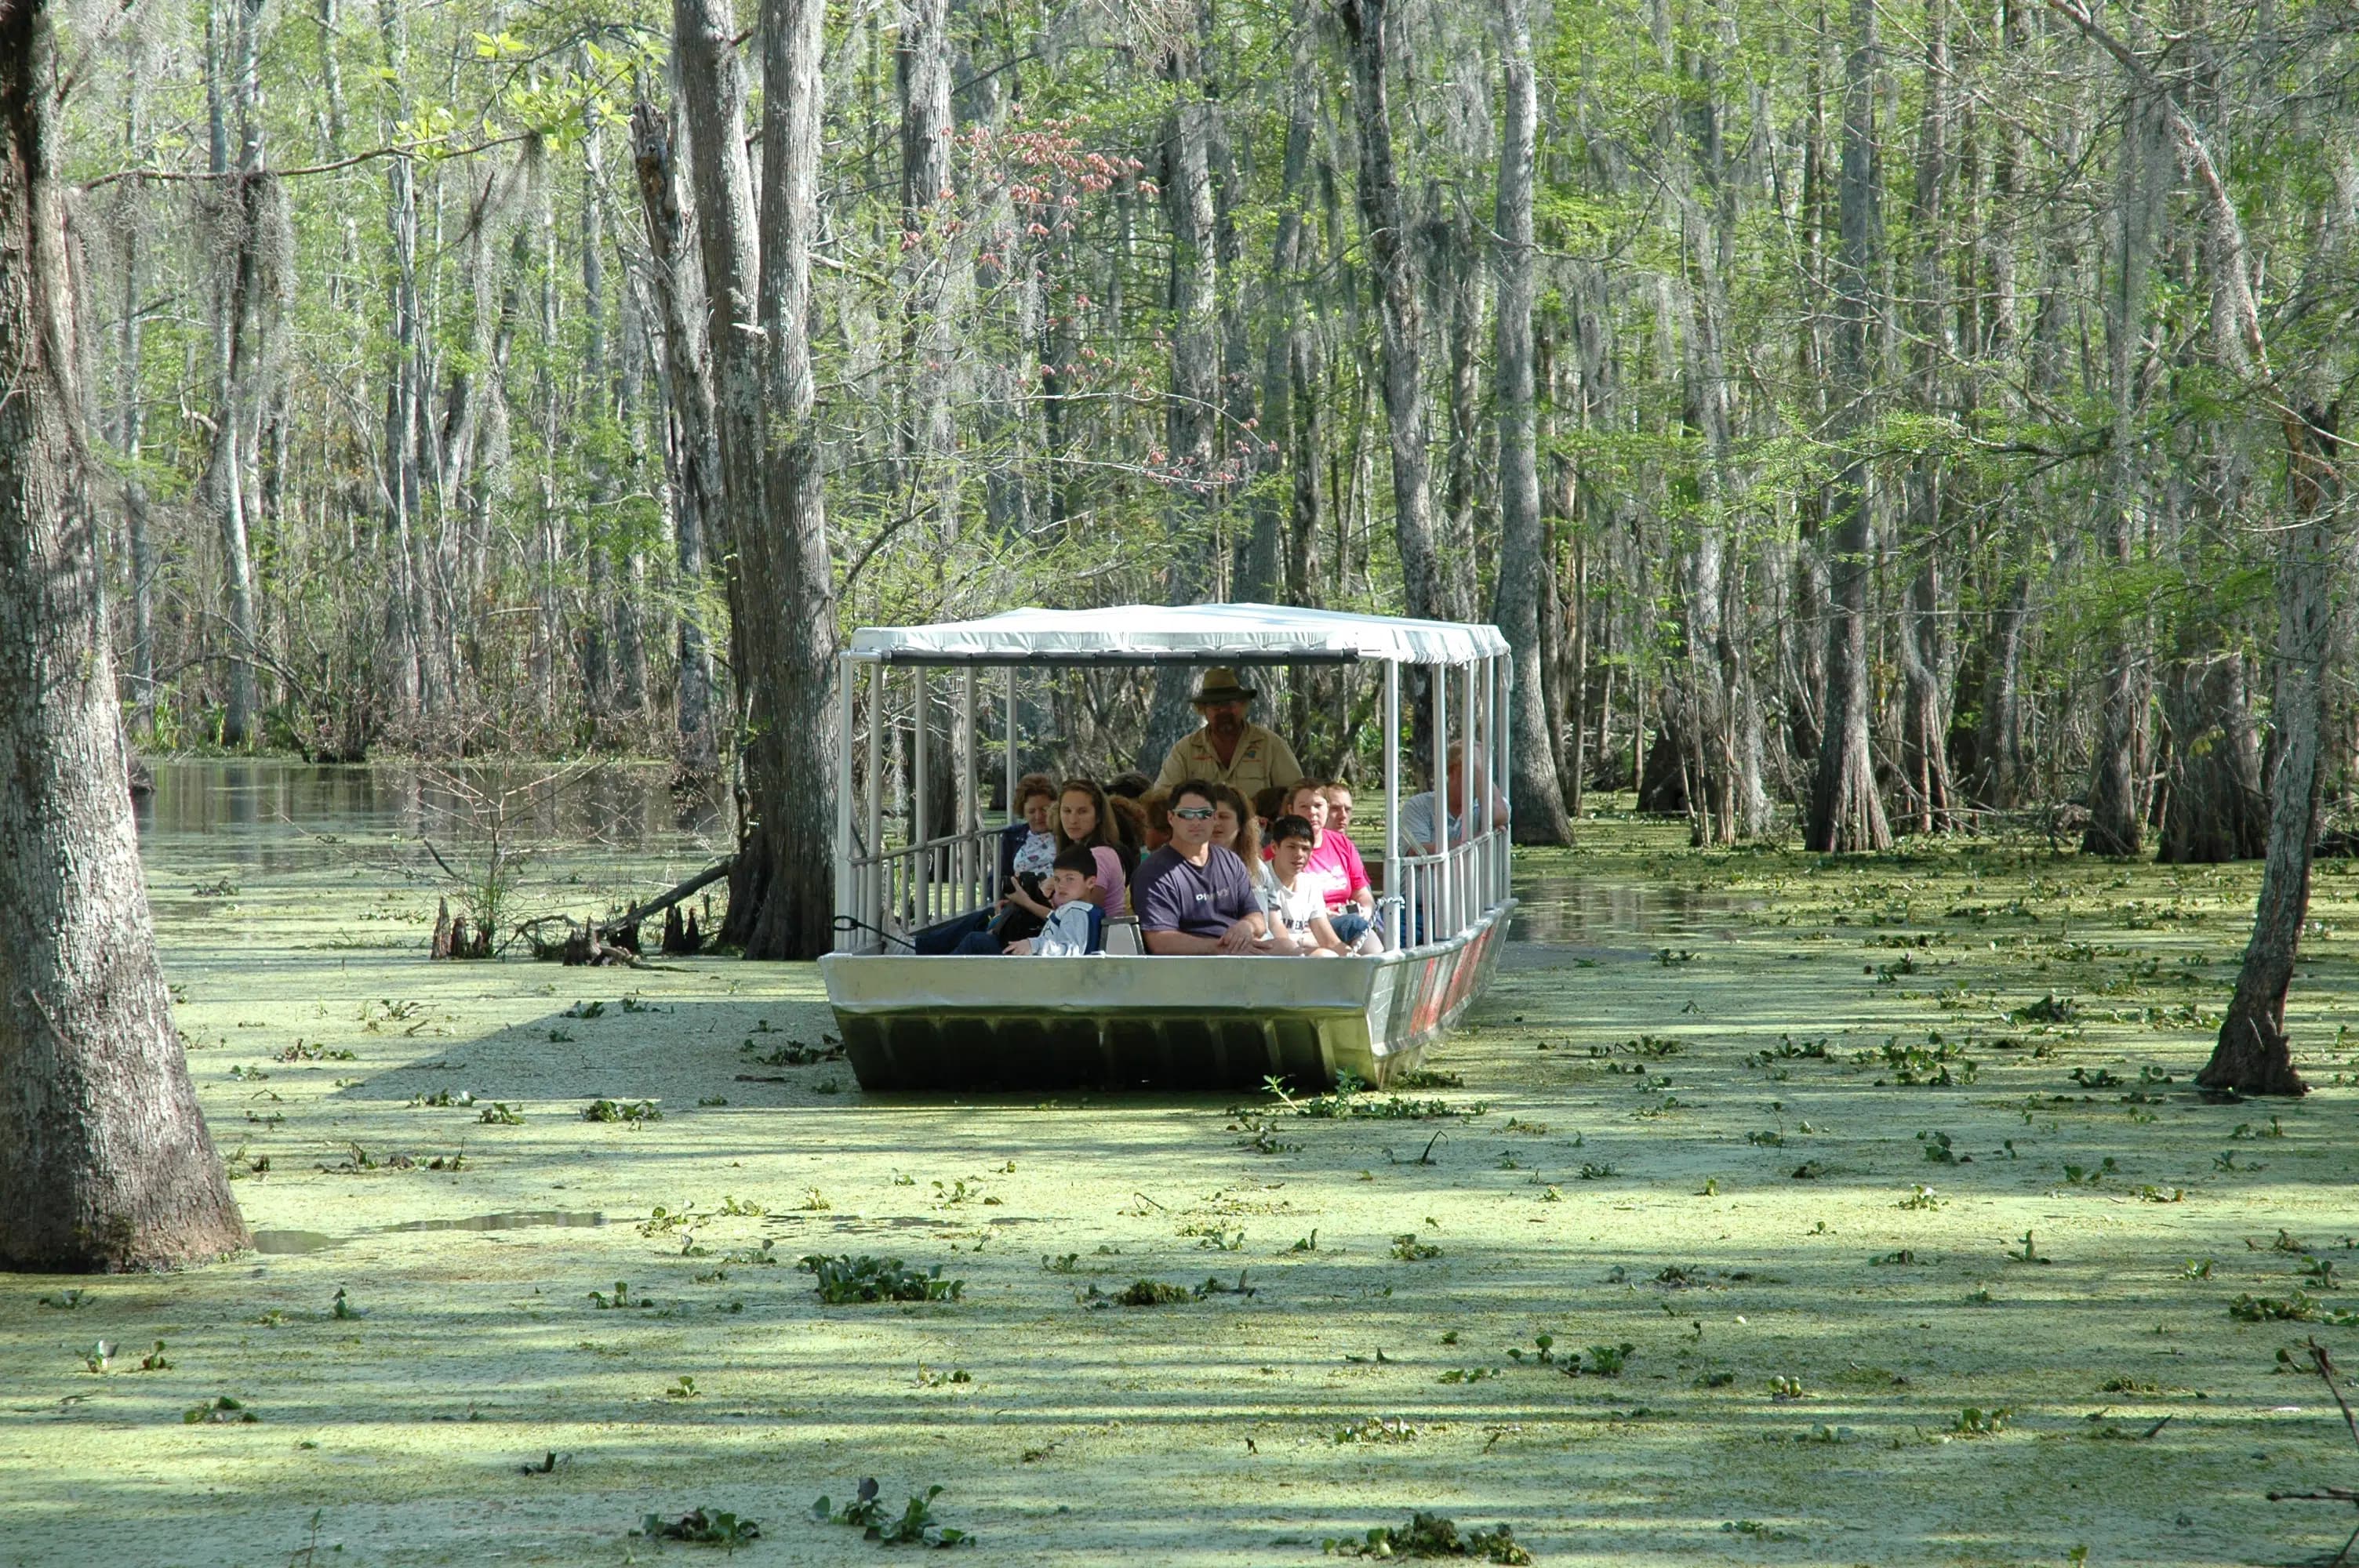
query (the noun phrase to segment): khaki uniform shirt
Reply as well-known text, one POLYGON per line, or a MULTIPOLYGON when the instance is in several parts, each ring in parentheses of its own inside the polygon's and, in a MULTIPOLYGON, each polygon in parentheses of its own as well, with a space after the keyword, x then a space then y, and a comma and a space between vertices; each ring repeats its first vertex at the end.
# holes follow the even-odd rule
POLYGON ((1249 722, 1245 725, 1229 765, 1222 766, 1207 729, 1201 727, 1176 743, 1169 751, 1154 783, 1155 789, 1167 790, 1190 778, 1232 784, 1250 803, 1260 790, 1274 785, 1290 785, 1303 777, 1303 771, 1288 743, 1268 729, 1249 722))

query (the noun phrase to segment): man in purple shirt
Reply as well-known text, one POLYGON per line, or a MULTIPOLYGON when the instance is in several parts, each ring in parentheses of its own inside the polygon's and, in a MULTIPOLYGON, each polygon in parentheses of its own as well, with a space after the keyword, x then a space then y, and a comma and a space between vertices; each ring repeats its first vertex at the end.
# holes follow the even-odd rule
POLYGON ((1132 899, 1147 952, 1161 955, 1245 953, 1253 951, 1267 931, 1248 870, 1234 853, 1211 841, 1215 810, 1208 784, 1190 779, 1174 786, 1169 796, 1170 843, 1142 861, 1132 883, 1132 899))

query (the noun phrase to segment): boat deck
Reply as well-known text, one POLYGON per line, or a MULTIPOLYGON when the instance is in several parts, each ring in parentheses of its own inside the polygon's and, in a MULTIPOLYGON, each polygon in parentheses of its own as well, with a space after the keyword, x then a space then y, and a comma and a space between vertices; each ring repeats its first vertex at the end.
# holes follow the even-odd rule
POLYGON ((863 1088, 870 1091, 1028 1090, 1043 1088, 1250 1090, 1275 1076, 1299 1088, 1327 1088, 1347 1072, 1379 1088, 1416 1066, 1428 1045, 1462 1013, 1490 979, 1513 900, 1449 940, 1375 957, 1323 959, 1111 956, 1037 961, 992 957, 829 954, 820 962, 850 1062, 863 1088))

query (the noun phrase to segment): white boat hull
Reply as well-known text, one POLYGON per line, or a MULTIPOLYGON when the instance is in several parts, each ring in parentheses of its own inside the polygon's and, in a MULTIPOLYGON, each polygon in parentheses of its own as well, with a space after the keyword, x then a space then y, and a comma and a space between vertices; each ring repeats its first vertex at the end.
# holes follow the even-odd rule
POLYGON ((1416 1067, 1425 1050, 1487 986, 1515 901, 1506 900, 1452 938, 1377 957, 1324 959, 1137 957, 1028 960, 995 957, 831 954, 819 960, 848 1057, 864 1090, 1016 1090, 1066 1088, 1252 1089, 1275 1076, 1299 1088, 1328 1087, 1344 1072, 1380 1087, 1416 1067))

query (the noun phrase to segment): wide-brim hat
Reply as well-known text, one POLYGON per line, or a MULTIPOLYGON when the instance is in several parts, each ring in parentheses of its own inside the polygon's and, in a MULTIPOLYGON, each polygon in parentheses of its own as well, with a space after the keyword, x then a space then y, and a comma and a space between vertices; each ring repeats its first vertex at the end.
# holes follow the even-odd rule
POLYGON ((1256 688, 1242 683, 1234 668, 1226 666, 1212 666, 1204 670, 1191 702, 1198 705, 1254 700, 1257 695, 1256 688))

